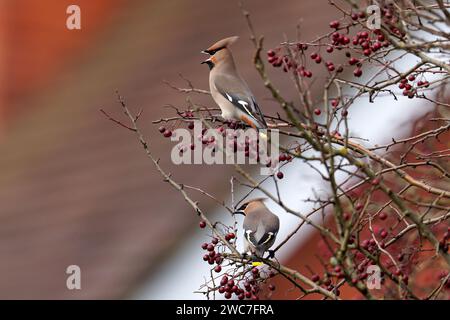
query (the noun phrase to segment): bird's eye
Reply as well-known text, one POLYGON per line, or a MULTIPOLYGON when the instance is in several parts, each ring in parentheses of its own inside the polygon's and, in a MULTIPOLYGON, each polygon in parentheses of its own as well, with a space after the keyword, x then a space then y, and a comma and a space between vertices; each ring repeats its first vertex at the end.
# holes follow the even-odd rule
POLYGON ((219 51, 225 48, 226 47, 221 47, 219 48, 210 50, 206 50, 203 52, 205 52, 212 56, 213 55, 219 51))

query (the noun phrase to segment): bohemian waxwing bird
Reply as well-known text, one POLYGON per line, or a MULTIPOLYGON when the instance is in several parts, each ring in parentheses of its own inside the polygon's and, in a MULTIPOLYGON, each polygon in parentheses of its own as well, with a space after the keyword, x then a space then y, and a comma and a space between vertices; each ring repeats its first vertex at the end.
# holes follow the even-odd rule
MULTIPOLYGON (((279 228, 279 220, 278 216, 274 214, 265 206, 264 201, 267 198, 258 198, 249 201, 241 205, 235 214, 243 214, 245 217, 243 222, 244 236, 245 252, 250 252, 258 257, 262 258, 264 253, 274 244, 279 228)), ((273 252, 269 252, 269 257, 273 257, 273 252)))
POLYGON ((253 95, 245 81, 242 79, 237 70, 229 46, 237 40, 237 36, 226 38, 215 43, 207 49, 201 52, 211 55, 208 59, 202 62, 207 64, 210 70, 209 79, 210 90, 213 98, 222 111, 222 117, 227 120, 240 120, 256 129, 265 129, 267 126, 261 111, 253 95))

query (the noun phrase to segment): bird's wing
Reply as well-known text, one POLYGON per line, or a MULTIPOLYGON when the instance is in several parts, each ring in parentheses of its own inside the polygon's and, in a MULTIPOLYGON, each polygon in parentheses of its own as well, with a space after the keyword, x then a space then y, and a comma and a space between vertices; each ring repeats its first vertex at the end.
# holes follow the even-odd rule
POLYGON ((262 113, 253 95, 249 89, 247 85, 241 78, 237 76, 223 75, 219 75, 215 77, 214 84, 218 92, 226 99, 240 110, 251 117, 258 123, 260 128, 267 128, 267 125, 265 121, 262 113))
POLYGON ((247 216, 244 222, 243 227, 245 231, 245 236, 248 241, 256 247, 257 246, 263 245, 271 241, 277 235, 279 228, 279 220, 276 215, 272 215, 265 217, 271 221, 266 221, 263 224, 263 220, 256 221, 254 214, 253 216, 247 216), (271 228, 267 229, 268 228, 264 226, 269 226, 270 224, 271 228))

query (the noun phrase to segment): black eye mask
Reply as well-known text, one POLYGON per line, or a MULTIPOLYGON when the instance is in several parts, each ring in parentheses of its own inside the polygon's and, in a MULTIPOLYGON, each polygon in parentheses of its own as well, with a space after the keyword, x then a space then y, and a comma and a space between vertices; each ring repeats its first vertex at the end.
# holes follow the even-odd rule
POLYGON ((212 56, 213 55, 217 52, 225 48, 226 47, 220 47, 220 48, 212 50, 204 50, 204 52, 212 56))
POLYGON ((248 203, 244 204, 243 205, 239 207, 237 211, 241 211, 245 210, 248 205, 248 203))

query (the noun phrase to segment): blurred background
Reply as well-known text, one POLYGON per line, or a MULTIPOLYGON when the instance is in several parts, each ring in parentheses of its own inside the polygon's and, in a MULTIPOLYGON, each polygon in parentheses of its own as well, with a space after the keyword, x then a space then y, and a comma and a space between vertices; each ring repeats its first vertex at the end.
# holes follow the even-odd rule
MULTIPOLYGON (((278 107, 270 99, 251 63, 253 51, 246 24, 236 1, 210 0, 132 0, 1 0, 0 5, 0 298, 79 299, 113 299, 203 298, 194 292, 208 273, 208 266, 203 266, 200 245, 206 238, 206 232, 198 228, 198 219, 179 194, 161 180, 132 134, 106 120, 98 109, 103 108, 116 117, 121 116, 114 90, 119 90, 130 108, 144 110, 140 123, 163 167, 172 173, 176 180, 200 187, 228 202, 232 169, 228 166, 175 166, 170 161, 171 142, 161 137, 152 121, 172 114, 164 105, 186 106, 186 97, 165 85, 163 79, 180 86, 185 86, 179 72, 199 88, 208 89, 208 69, 200 64, 204 56, 199 52, 223 37, 238 35, 242 38, 232 48, 242 74, 256 95, 264 112, 274 114, 278 107), (81 30, 66 29, 67 7, 76 3, 81 9, 81 30), (70 264, 81 267, 81 290, 68 290, 66 269, 70 264)), ((257 33, 264 35, 266 48, 275 47, 287 36, 294 39, 298 22, 302 19, 301 38, 309 39, 328 30, 328 23, 336 14, 326 0, 302 1, 295 0, 275 1, 247 0, 246 7, 251 13, 257 33)), ((296 238, 280 255, 291 268, 316 267, 317 235, 306 232, 296 238)), ((389 112, 378 122, 372 118, 371 126, 363 125, 360 118, 373 116, 367 106, 365 113, 353 115, 354 124, 375 140, 387 138, 386 118, 392 131, 403 125, 398 135, 407 132, 404 118, 389 112)), ((298 208, 315 186, 313 181, 299 185, 295 175, 283 185, 298 208)), ((275 83, 285 89, 286 96, 293 95, 289 78, 277 70, 270 70, 275 83)), ((200 197, 202 208, 213 215, 225 214, 215 204, 200 197)), ((296 298, 288 290, 290 285, 277 280, 282 288, 272 298, 296 298)), ((196 97, 197 101, 214 105, 210 97, 196 97)), ((295 224, 285 222, 284 232, 288 232, 295 224)), ((429 109, 407 113, 418 117, 429 109)), ((305 168, 301 172, 304 182, 310 173, 305 168)))

